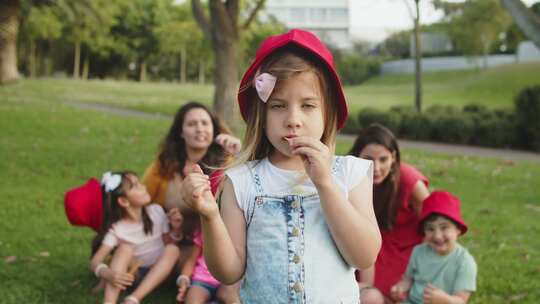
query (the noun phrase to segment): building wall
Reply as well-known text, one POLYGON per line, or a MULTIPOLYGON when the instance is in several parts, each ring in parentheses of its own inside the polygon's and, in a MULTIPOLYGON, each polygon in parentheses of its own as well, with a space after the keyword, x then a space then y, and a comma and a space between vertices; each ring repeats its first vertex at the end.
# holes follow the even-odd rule
POLYGON ((279 21, 283 23, 289 28, 300 28, 314 32, 317 35, 325 42, 340 48, 347 48, 351 46, 349 31, 349 4, 348 0, 268 0, 266 3, 266 10, 260 15, 263 20, 269 15, 275 16, 279 21))

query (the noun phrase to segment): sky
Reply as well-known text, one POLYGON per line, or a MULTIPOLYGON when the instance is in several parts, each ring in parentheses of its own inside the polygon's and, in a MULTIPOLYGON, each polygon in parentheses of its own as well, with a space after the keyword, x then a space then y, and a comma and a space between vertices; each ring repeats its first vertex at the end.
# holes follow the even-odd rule
MULTIPOLYGON (((413 22, 409 14, 407 6, 404 1, 408 1, 411 9, 414 9, 414 1, 410 0, 349 0, 350 18, 350 32, 353 39, 366 41, 377 42, 381 41, 393 32, 406 29, 411 29, 413 26, 413 22)), ((430 1, 420 1, 420 18, 422 24, 429 24, 438 21, 443 15, 441 11, 436 11, 430 1)), ((529 6, 539 0, 521 0, 529 6)), ((453 2, 463 2, 458 0, 453 2)))

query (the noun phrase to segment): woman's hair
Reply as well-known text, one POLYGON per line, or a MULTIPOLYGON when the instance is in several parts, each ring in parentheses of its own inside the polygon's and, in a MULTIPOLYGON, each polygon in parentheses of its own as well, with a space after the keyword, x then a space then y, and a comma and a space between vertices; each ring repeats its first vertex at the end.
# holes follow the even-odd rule
POLYGON ((374 208, 377 220, 380 228, 386 230, 392 229, 396 219, 399 202, 398 197, 400 182, 400 153, 398 144, 396 138, 390 130, 379 124, 371 124, 366 128, 361 130, 353 146, 348 154, 355 156, 359 156, 365 147, 370 144, 377 144, 383 146, 393 154, 394 158, 389 174, 381 184, 374 186, 374 208))
MULTIPOLYGON (((335 83, 331 78, 327 68, 313 55, 299 48, 290 47, 276 51, 275 53, 267 57, 260 67, 260 73, 269 73, 277 78, 275 89, 279 91, 279 82, 304 72, 313 72, 317 77, 322 94, 324 119, 325 126, 321 140, 326 145, 334 152, 335 146, 335 139, 337 131, 338 112, 337 109, 337 91, 335 87, 335 83)), ((252 160, 260 160, 269 155, 273 151, 273 147, 267 137, 265 132, 266 116, 267 111, 266 104, 260 99, 252 85, 246 88, 249 100, 253 102, 249 107, 247 121, 247 126, 244 139, 244 151, 237 157, 237 161, 233 165, 252 160)))
MULTIPOLYGON (((134 186, 130 178, 138 176, 134 172, 128 171, 122 171, 120 172, 111 172, 112 175, 121 175, 121 181, 118 187, 111 191, 106 191, 103 185, 101 188, 103 199, 102 203, 103 205, 102 224, 100 230, 92 242, 92 254, 94 254, 99 248, 106 234, 112 226, 112 225, 125 217, 127 213, 125 209, 117 201, 122 197, 126 198, 127 192, 130 189, 134 186)), ((143 229, 145 234, 151 234, 153 229, 153 223, 145 208, 142 208, 142 213, 143 229)))
MULTIPOLYGON (((189 102, 181 107, 177 112, 175 116, 172 124, 167 134, 162 141, 160 145, 158 157, 159 163, 159 173, 161 176, 171 178, 175 173, 179 173, 184 178, 183 170, 187 159, 187 149, 185 141, 182 136, 182 130, 186 114, 193 109, 202 109, 207 112, 211 119, 213 127, 213 139, 219 134, 223 133, 230 134, 229 130, 219 118, 211 113, 209 109, 203 104, 196 102, 189 102)), ((199 163, 205 174, 210 174, 213 168, 221 166, 227 158, 227 154, 223 147, 216 143, 213 140, 205 155, 199 163)))

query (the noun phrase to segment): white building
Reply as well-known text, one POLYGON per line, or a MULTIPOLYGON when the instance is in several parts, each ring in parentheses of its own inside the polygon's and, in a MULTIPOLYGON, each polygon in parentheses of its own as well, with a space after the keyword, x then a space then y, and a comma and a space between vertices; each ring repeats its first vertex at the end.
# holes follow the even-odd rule
POLYGON ((339 48, 347 48, 351 47, 349 15, 349 0, 267 0, 265 12, 261 12, 261 19, 264 20, 268 15, 272 15, 281 22, 288 28, 299 28, 308 30, 314 33, 327 43, 339 48))

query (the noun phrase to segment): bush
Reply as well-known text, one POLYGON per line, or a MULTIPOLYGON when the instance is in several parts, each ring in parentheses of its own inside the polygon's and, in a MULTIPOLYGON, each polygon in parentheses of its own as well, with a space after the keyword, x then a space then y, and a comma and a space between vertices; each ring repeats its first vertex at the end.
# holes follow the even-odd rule
POLYGON ((471 115, 469 114, 457 111, 445 113, 437 113, 431 116, 431 126, 432 130, 431 137, 432 140, 452 143, 463 144, 469 143, 472 137, 474 126, 474 122, 471 115))
POLYGON ((483 116, 482 119, 476 119, 473 135, 471 142, 473 144, 492 147, 509 147, 516 146, 516 122, 514 113, 508 112, 499 112, 493 111, 491 116, 483 116))
POLYGON ((400 123, 400 114, 393 112, 386 112, 372 108, 367 107, 363 109, 358 115, 358 121, 360 128, 364 128, 368 126, 373 123, 378 123, 386 127, 396 134, 398 134, 400 123))
POLYGON ((398 134, 401 137, 409 139, 424 140, 429 140, 431 135, 431 122, 428 115, 423 113, 419 113, 413 110, 401 113, 401 122, 398 134))
POLYGON ((341 133, 348 134, 354 134, 354 135, 358 134, 361 128, 359 124, 355 115, 349 115, 343 127, 340 131, 341 133))
POLYGON ((526 88, 520 92, 515 100, 515 105, 517 128, 518 143, 525 147, 530 148, 536 151, 540 151, 540 85, 530 87, 526 88))
POLYGON ((349 85, 354 85, 359 84, 365 81, 374 76, 378 75, 380 71, 380 62, 375 59, 364 58, 359 55, 355 54, 348 54, 341 57, 337 63, 337 69, 339 73, 344 84, 349 85))

